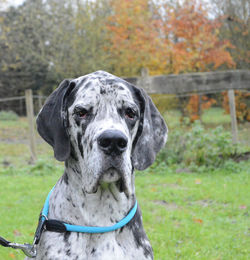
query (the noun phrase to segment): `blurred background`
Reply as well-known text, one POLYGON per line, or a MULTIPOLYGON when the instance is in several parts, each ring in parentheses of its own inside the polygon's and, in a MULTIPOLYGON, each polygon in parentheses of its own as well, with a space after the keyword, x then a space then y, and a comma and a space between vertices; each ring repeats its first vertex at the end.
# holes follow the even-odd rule
MULTIPOLYGON (((64 78, 74 78, 98 70, 104 70, 121 77, 146 89, 168 124, 169 130, 168 142, 153 165, 143 173, 137 173, 137 194, 143 206, 145 225, 155 251, 156 259, 249 259, 249 214, 250 102, 249 64, 250 58, 250 0, 58 0, 0 0, 0 199, 0 235, 22 242, 32 239, 36 224, 36 220, 46 194, 63 172, 63 165, 54 160, 51 148, 43 142, 35 131, 34 119, 48 96, 64 78), (152 83, 158 78, 162 82, 160 87, 154 87, 152 83), (233 90, 230 103, 229 89, 233 90), (32 209, 27 201, 35 205, 32 209), (192 81, 196 87, 191 89, 192 81)), ((21 253, 0 248, 0 259, 23 259, 21 253)))

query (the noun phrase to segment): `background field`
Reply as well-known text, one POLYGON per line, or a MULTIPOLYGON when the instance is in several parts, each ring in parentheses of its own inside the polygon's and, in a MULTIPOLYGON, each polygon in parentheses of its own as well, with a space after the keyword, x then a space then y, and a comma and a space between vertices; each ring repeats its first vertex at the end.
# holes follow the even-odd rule
MULTIPOLYGON (((142 209, 144 225, 153 247, 156 260, 177 259, 249 259, 250 254, 249 247, 250 241, 249 208, 250 204, 249 193, 250 180, 249 175, 250 161, 242 161, 238 163, 228 158, 220 166, 212 168, 202 165, 195 167, 187 161, 179 163, 167 161, 163 152, 156 163, 145 171, 136 173, 136 192, 139 203, 142 209)), ((26 138, 27 132, 27 123, 25 118, 19 118, 18 121, 0 121, 0 181, 1 185, 0 192, 0 235, 12 241, 21 242, 32 242, 33 237, 40 211, 48 192, 63 172, 63 164, 56 162, 53 158, 52 149, 38 138, 38 161, 34 166, 29 163, 30 156, 26 138)), ((205 131, 207 133, 220 122, 224 121, 225 131, 230 125, 230 119, 219 110, 214 109, 206 112, 203 116, 205 131)), ((191 126, 180 125, 177 111, 171 111, 166 113, 168 123, 170 127, 169 145, 166 149, 172 149, 171 143, 175 133, 182 130, 191 130, 191 126)), ((0 247, 0 260, 17 259, 23 259, 25 255, 21 252, 0 247)), ((249 150, 248 144, 244 143, 239 146, 245 151, 249 150)), ((242 125, 243 130, 248 125, 242 125)))

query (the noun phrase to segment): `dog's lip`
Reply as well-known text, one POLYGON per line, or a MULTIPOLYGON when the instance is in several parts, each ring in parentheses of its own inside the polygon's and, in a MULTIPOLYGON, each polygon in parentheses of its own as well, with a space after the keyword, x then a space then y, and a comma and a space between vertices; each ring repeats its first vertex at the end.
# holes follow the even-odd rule
POLYGON ((98 182, 100 183, 101 182, 105 182, 109 183, 116 182, 120 179, 121 179, 122 174, 120 170, 114 167, 110 167, 104 171, 102 171, 100 175, 99 180, 98 182))
MULTIPOLYGON (((104 173, 103 171, 100 177, 97 185, 100 186, 103 181, 102 179, 103 173, 104 175, 107 171, 111 170, 110 171, 114 170, 113 171, 117 172, 117 173, 119 177, 119 178, 112 182, 115 183, 117 188, 119 191, 120 192, 124 192, 128 198, 129 194, 128 187, 127 187, 123 172, 119 169, 115 167, 111 166, 113 167, 109 167, 104 173)), ((111 183, 110 181, 109 183, 111 183)))
POLYGON ((100 172, 99 177, 96 181, 95 183, 89 191, 86 191, 86 193, 91 194, 93 194, 97 192, 99 187, 100 187, 104 184, 103 183, 109 184, 114 183, 121 194, 123 191, 128 198, 130 196, 129 187, 127 187, 126 181, 123 173, 121 170, 115 167, 111 166, 100 172), (103 175, 108 171, 112 171, 112 170, 117 172, 119 177, 119 178, 113 181, 103 181, 103 175))

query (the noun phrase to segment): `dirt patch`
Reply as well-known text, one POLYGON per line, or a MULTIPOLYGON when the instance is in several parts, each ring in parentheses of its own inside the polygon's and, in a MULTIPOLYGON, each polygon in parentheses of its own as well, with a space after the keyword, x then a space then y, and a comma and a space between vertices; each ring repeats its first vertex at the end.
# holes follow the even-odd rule
POLYGON ((164 200, 153 200, 154 203, 158 205, 164 206, 167 210, 174 210, 179 209, 178 205, 175 203, 170 203, 164 200))
POLYGON ((150 184, 150 187, 156 188, 158 187, 162 187, 166 188, 164 187, 180 190, 185 190, 189 189, 186 187, 182 187, 184 186, 179 185, 176 183, 159 183, 155 184, 150 184))
POLYGON ((203 200, 199 200, 188 203, 188 205, 198 205, 202 207, 206 207, 218 205, 223 205, 221 206, 226 207, 230 204, 226 203, 219 203, 215 201, 207 199, 203 200))

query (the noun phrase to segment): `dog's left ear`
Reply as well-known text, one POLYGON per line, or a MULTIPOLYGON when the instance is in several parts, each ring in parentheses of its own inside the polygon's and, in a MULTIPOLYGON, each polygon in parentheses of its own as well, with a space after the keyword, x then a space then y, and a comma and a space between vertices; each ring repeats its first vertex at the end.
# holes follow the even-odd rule
POLYGON ((155 160, 156 155, 165 144, 167 139, 167 134, 168 130, 164 120, 160 113, 153 103, 150 97, 146 94, 144 90, 140 88, 134 87, 134 93, 140 105, 140 122, 137 134, 134 145, 132 159, 135 168, 139 170, 143 170, 150 166, 155 160))
POLYGON ((70 153, 70 142, 69 137, 66 130, 67 122, 67 111, 66 104, 67 98, 75 86, 75 82, 65 79, 53 93, 49 96, 39 114, 36 121, 37 123, 37 129, 42 138, 53 147, 54 151, 54 155, 57 160, 61 161, 65 161, 69 157, 70 153))

